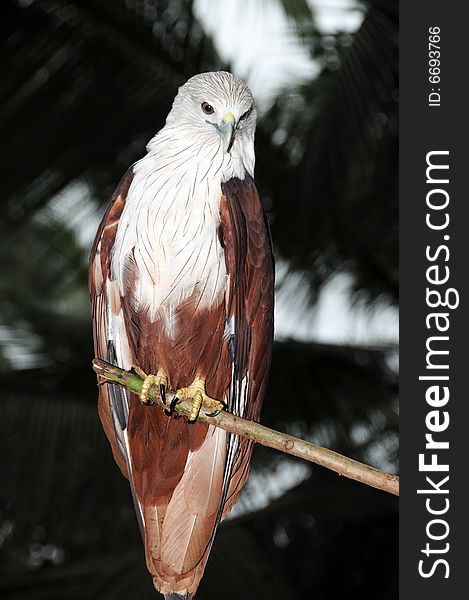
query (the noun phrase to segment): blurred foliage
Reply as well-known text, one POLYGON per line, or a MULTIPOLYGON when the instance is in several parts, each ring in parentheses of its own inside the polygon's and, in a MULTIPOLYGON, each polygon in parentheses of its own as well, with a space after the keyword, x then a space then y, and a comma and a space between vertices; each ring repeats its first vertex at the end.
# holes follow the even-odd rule
MULTIPOLYGON (((14 599, 148 599, 156 596, 147 573, 127 483, 117 470, 97 416, 95 380, 89 365, 92 353, 86 274, 90 239, 114 186, 128 165, 141 156, 148 139, 162 126, 178 86, 193 73, 225 67, 194 15, 190 0, 3 0, 0 6, 0 121, 2 133, 0 227, 0 370, 2 434, 0 508, 0 597, 14 599)), ((309 282, 313 303, 322 283, 339 271, 353 273, 356 291, 371 301, 397 302, 397 5, 392 0, 375 0, 361 5, 365 19, 355 34, 322 32, 306 0, 267 0, 278 3, 294 25, 294 34, 322 66, 316 78, 282 92, 258 124, 256 180, 270 214, 277 254, 309 282)), ((310 599, 397 598, 396 500, 320 469, 307 467, 263 448, 256 448, 251 478, 235 516, 220 528, 199 594, 200 598, 310 599), (298 483, 286 491, 282 473, 299 468, 298 483)), ((289 340, 276 343, 270 385, 263 414, 264 423, 326 445, 366 462, 397 469, 397 380, 392 367, 396 348, 331 346, 289 340)))

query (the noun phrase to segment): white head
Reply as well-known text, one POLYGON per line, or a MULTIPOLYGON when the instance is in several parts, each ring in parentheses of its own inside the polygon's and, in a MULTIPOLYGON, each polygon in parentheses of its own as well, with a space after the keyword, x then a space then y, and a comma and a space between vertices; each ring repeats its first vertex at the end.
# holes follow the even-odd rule
POLYGON ((187 148, 205 154, 203 150, 204 146, 208 154, 217 160, 216 156, 220 156, 225 164, 238 172, 238 163, 242 163, 244 167, 251 175, 254 167, 254 138, 257 114, 252 93, 242 80, 227 71, 201 73, 194 76, 181 86, 166 121, 166 125, 161 133, 170 134, 178 144, 184 143, 187 148))

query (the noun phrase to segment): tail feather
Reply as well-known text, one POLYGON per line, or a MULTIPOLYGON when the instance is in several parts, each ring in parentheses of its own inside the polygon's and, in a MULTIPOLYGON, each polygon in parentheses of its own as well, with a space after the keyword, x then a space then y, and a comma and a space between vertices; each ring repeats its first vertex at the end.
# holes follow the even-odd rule
POLYGON ((187 593, 180 594, 178 593, 164 594, 164 599, 167 600, 191 600, 195 597, 194 596, 193 594, 187 592, 187 593))

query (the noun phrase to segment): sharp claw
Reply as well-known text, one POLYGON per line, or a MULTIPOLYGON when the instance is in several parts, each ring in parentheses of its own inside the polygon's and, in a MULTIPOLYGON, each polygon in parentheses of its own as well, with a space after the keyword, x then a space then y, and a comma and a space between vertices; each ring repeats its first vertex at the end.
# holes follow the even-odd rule
POLYGON ((166 405, 166 387, 164 384, 160 384, 160 394, 164 405, 166 405))
POLYGON ((170 406, 170 410, 172 414, 175 410, 176 405, 177 405, 180 400, 178 396, 174 396, 172 400, 170 406))
POLYGON ((219 409, 221 410, 216 410, 215 412, 209 413, 204 413, 205 415, 209 417, 213 417, 217 416, 221 413, 223 409, 219 409))
POLYGON ((165 414, 169 416, 172 416, 175 410, 175 408, 180 399, 175 394, 172 399, 170 405, 169 410, 165 410, 165 414))
POLYGON ((148 397, 147 398, 143 400, 141 398, 141 403, 145 406, 152 406, 156 403, 148 397))

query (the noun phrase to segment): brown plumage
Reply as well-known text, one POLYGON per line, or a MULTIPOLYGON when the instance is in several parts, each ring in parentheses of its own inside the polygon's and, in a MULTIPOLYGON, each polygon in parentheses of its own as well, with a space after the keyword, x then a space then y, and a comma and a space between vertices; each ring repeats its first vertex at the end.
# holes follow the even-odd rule
MULTIPOLYGON (((123 213, 130 194, 135 193, 135 167, 127 173, 116 190, 96 236, 90 263, 90 292, 93 310, 95 356, 126 368, 137 365, 147 373, 165 372, 170 389, 187 388, 198 374, 204 377, 208 396, 227 402, 229 411, 258 420, 270 363, 273 332, 273 265, 270 239, 257 191, 250 175, 246 172, 244 179, 233 177, 219 184, 218 214, 211 217, 216 225, 206 258, 200 260, 201 274, 192 291, 187 292, 165 312, 163 303, 149 307, 139 300, 142 284, 142 264, 139 260, 140 241, 125 250, 123 265, 117 262, 120 228, 127 227, 134 214, 123 213), (204 277, 213 274, 213 268, 225 269, 226 277, 220 277, 222 295, 212 294, 210 303, 204 302, 204 277), (221 258, 220 264, 213 262, 215 244, 221 258), (125 275, 120 284, 118 266, 125 275)), ((218 524, 235 503, 248 474, 252 443, 212 426, 167 416, 158 406, 146 407, 136 395, 111 385, 99 387, 99 414, 119 467, 130 482, 137 514, 145 543, 147 565, 157 589, 169 597, 175 593, 184 598, 191 598, 199 585, 218 524)), ((157 263, 164 258, 153 250, 152 259, 157 263)), ((168 212, 169 227, 179 227, 168 212)))

